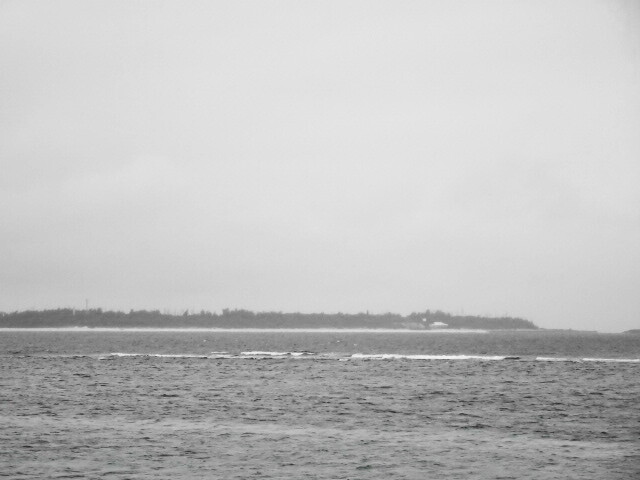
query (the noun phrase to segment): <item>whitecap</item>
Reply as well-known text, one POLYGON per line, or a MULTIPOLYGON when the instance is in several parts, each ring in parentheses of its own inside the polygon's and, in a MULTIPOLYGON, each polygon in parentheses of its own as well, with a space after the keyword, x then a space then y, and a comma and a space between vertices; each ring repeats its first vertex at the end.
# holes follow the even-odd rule
POLYGON ((171 354, 149 353, 129 353, 115 352, 109 354, 109 356, 116 357, 146 357, 169 358, 207 358, 207 355, 195 354, 171 354))
POLYGON ((246 351, 239 354, 247 357, 289 357, 287 356, 295 357, 310 356, 315 355, 311 352, 299 351, 288 351, 284 352, 270 351, 246 351))
POLYGON ((288 352, 263 351, 247 351, 243 352, 240 352, 241 355, 250 356, 284 356, 288 354, 288 352))
POLYGON ((367 354, 357 353, 350 356, 350 358, 357 359, 398 359, 421 360, 485 360, 489 361, 504 360, 507 358, 516 358, 514 357, 481 355, 434 355, 412 354, 367 354))
POLYGON ((587 362, 598 362, 619 363, 640 363, 640 359, 620 358, 582 358, 582 361, 587 362))
POLYGON ((617 363, 640 363, 640 359, 628 358, 592 358, 590 357, 582 358, 554 357, 536 357, 535 360, 537 361, 554 362, 594 362, 617 363))
POLYGON ((581 360, 575 358, 559 357, 536 357, 535 359, 536 361, 551 362, 577 362, 581 360))

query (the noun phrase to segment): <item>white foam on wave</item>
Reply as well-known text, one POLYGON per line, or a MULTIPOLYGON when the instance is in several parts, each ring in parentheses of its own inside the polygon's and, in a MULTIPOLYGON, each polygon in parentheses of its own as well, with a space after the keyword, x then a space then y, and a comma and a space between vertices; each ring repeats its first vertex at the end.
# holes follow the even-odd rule
POLYGON ((504 360, 510 358, 515 358, 517 357, 478 355, 434 355, 412 354, 367 354, 358 353, 351 355, 351 359, 380 359, 384 360, 389 359, 429 360, 484 360, 491 361, 504 360))
POLYGON ((235 354, 224 351, 214 351, 207 354, 173 354, 151 353, 133 353, 115 352, 104 355, 97 356, 102 359, 111 358, 141 357, 150 358, 148 357, 159 358, 190 358, 213 359, 250 359, 273 358, 292 358, 313 357, 317 355, 310 352, 283 352, 261 351, 252 351, 242 352, 235 354))
POLYGON ((624 358, 592 358, 588 357, 584 358, 554 357, 536 357, 535 360, 537 361, 550 362, 573 362, 577 363, 586 362, 594 362, 617 363, 640 363, 640 359, 624 358))
POLYGON ((574 362, 579 361, 579 359, 563 357, 536 357, 535 359, 536 361, 551 362, 574 362))
POLYGON ((313 355, 315 354, 308 352, 300 352, 296 351, 288 352, 264 351, 247 351, 240 353, 241 355, 251 357, 251 356, 256 357, 256 356, 263 357, 283 357, 288 356, 297 357, 313 355))
POLYGON ((241 355, 250 356, 283 356, 288 354, 288 352, 263 351, 243 351, 245 352, 240 352, 241 355))
POLYGON ((418 354, 396 354, 392 353, 374 354, 356 353, 352 354, 338 353, 316 353, 304 351, 245 351, 238 353, 232 353, 225 351, 214 351, 207 354, 188 354, 125 352, 115 352, 107 354, 71 354, 45 355, 47 356, 77 358, 90 357, 102 359, 135 357, 156 358, 229 359, 263 359, 276 358, 281 359, 285 358, 300 359, 304 358, 313 359, 333 359, 341 361, 358 360, 470 360, 491 361, 516 360, 546 362, 595 363, 611 363, 640 364, 640 358, 608 358, 586 357, 524 357, 504 355, 440 355, 418 354))
POLYGON ((109 356, 116 357, 147 357, 170 358, 208 358, 208 355, 190 354, 170 354, 148 353, 127 353, 115 352, 109 354, 109 356))
POLYGON ((581 360, 585 362, 597 362, 618 363, 640 363, 640 359, 615 358, 582 358, 581 360))

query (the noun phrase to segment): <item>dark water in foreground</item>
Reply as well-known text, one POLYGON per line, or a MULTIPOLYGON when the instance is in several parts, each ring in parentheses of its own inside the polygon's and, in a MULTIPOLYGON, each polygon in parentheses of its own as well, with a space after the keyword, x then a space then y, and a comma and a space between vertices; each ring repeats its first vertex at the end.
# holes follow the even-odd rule
POLYGON ((488 334, 216 332, 0 332, 0 475, 8 478, 183 479, 199 478, 418 479, 634 479, 640 477, 640 336, 537 332, 501 332, 488 334))

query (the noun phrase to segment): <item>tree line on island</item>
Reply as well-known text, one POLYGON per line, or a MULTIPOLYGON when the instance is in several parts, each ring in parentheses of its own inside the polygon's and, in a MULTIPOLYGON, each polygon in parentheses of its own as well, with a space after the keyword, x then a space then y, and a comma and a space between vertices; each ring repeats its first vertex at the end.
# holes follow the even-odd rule
POLYGON ((492 317, 461 315, 454 315, 440 311, 415 312, 405 316, 392 313, 377 314, 363 313, 350 314, 346 313, 303 313, 257 312, 241 309, 224 309, 219 313, 206 311, 194 312, 186 311, 182 314, 174 314, 152 310, 132 310, 128 312, 93 309, 78 310, 69 308, 60 309, 19 311, 7 313, 0 313, 0 328, 76 327, 103 328, 276 328, 380 328, 403 329, 432 329, 437 328, 460 329, 539 329, 532 321, 511 317, 492 317))

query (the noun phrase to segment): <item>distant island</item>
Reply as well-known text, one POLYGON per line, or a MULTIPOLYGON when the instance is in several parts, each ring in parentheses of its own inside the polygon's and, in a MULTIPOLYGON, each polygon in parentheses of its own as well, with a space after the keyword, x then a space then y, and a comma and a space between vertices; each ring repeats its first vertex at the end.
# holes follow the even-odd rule
POLYGON ((127 313, 120 311, 104 311, 100 308, 80 310, 66 308, 36 311, 19 311, 8 313, 0 313, 0 328, 44 328, 80 327, 99 328, 321 328, 412 329, 416 330, 435 329, 478 329, 487 330, 522 329, 533 330, 539 328, 530 321, 512 317, 493 317, 454 315, 440 311, 427 311, 414 313, 404 316, 392 313, 379 314, 359 313, 355 314, 337 313, 303 313, 257 312, 240 309, 231 310, 225 309, 220 313, 204 311, 196 312, 186 311, 182 314, 161 313, 160 311, 132 310, 127 313))

